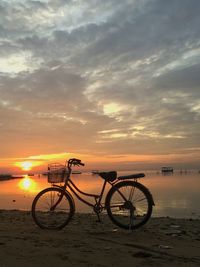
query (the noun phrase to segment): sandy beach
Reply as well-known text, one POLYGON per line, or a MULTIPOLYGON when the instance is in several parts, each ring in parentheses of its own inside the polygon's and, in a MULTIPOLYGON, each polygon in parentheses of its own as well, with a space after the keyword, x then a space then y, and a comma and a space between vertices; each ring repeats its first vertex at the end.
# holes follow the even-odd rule
POLYGON ((200 221, 189 219, 153 218, 143 227, 135 231, 123 230, 112 224, 107 216, 103 214, 101 223, 96 222, 96 216, 89 214, 76 214, 71 222, 62 231, 49 231, 40 229, 33 221, 30 212, 14 211, 10 211, 0 210, 0 267, 43 266, 55 267, 64 266, 96 266, 100 267, 119 266, 173 266, 200 266, 200 221))

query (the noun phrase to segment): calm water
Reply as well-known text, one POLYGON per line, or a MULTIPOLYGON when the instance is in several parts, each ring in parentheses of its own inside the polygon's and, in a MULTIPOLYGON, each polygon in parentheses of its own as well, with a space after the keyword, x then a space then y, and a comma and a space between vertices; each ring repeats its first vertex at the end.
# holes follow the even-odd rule
MULTIPOLYGON (((156 205, 153 212, 153 216, 165 216, 189 218, 200 218, 200 196, 199 192, 200 186, 200 174, 196 171, 191 171, 186 173, 182 173, 176 172, 172 175, 164 175, 154 172, 145 172, 146 177, 141 179, 140 181, 149 188, 153 196, 156 205)), ((15 209, 30 210, 32 201, 36 194, 43 189, 50 186, 47 182, 47 177, 41 176, 27 177, 25 176, 24 178, 5 181, 0 181, 0 209, 15 209)), ((80 175, 73 175, 73 180, 80 189, 90 193, 98 193, 100 190, 103 183, 103 180, 96 175, 93 175, 89 173, 83 173, 80 175)), ((76 205, 76 211, 81 212, 91 212, 90 208, 75 199, 76 205)), ((119 172, 118 175, 123 175, 133 173, 131 172, 119 172)))

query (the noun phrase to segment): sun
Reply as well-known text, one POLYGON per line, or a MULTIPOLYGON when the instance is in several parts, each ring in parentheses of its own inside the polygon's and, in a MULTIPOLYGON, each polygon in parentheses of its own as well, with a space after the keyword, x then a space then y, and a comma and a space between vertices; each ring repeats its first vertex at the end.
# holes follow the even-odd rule
POLYGON ((21 170, 27 171, 31 170, 33 166, 33 163, 30 161, 23 161, 25 162, 21 162, 20 167, 23 169, 21 170))

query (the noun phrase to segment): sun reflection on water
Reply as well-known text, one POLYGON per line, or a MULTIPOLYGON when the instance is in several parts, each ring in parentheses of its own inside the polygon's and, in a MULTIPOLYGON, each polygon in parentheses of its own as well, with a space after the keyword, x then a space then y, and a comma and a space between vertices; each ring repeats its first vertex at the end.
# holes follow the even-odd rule
POLYGON ((26 175, 23 179, 19 181, 18 185, 20 189, 30 192, 35 192, 36 190, 36 185, 35 181, 26 175))

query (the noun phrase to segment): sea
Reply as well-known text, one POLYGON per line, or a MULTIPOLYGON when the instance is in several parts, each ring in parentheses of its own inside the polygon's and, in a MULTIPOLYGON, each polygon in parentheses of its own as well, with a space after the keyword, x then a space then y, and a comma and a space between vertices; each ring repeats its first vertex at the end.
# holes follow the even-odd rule
MULTIPOLYGON (((175 171, 172 173, 163 174, 159 171, 145 171, 145 177, 137 180, 147 187, 150 191, 153 197, 155 204, 152 216, 157 217, 166 217, 200 219, 200 174, 199 170, 175 171)), ((21 178, 17 178, 4 181, 0 181, 0 210, 24 210, 28 211, 31 210, 32 201, 38 193, 45 188, 51 187, 47 180, 47 176, 39 175, 32 176, 25 175, 21 178)), ((80 174, 73 174, 72 177, 73 182, 78 186, 80 190, 90 193, 99 194, 104 181, 100 177, 89 172, 83 172, 80 174)), ((74 196, 76 208, 76 212, 83 213, 93 212, 91 208, 80 201, 74 196)), ((117 176, 128 175, 137 172, 133 171, 120 171, 117 176)), ((94 203, 94 199, 87 198, 85 199, 94 203)), ((106 194, 110 188, 109 184, 104 194, 106 194)))

